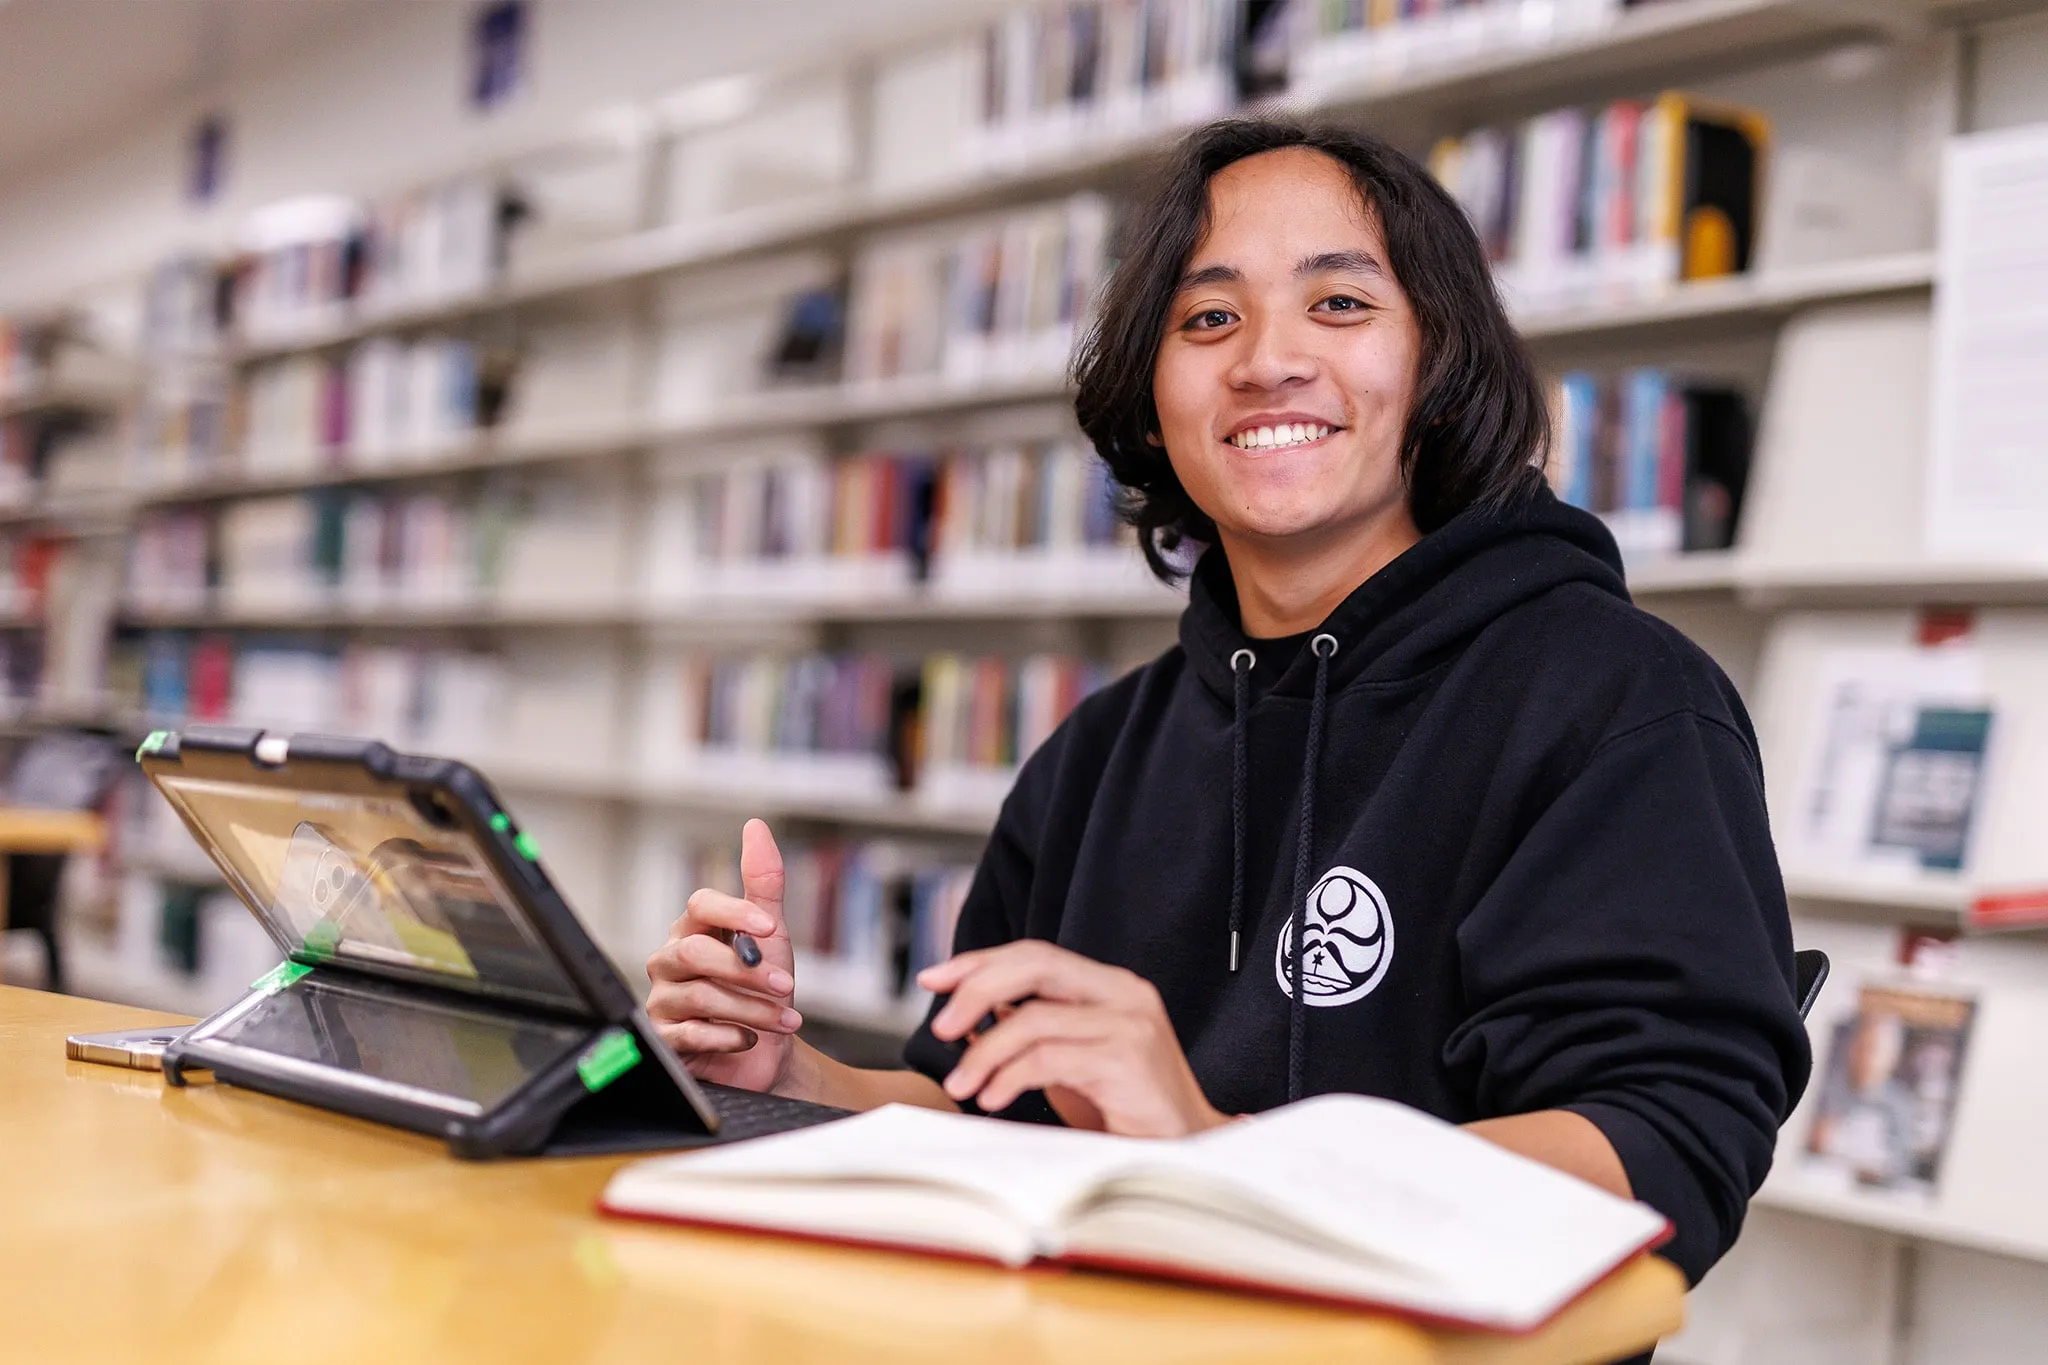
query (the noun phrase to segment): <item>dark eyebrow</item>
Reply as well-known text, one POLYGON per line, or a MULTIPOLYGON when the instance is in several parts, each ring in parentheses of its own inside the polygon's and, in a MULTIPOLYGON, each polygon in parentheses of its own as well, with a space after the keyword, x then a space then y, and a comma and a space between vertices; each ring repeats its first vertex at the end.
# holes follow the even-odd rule
POLYGON ((1320 253, 1305 257, 1297 264, 1294 272, 1297 278, 1316 274, 1335 273, 1356 273, 1385 277, 1386 271, 1377 258, 1367 252, 1352 250, 1343 250, 1320 253))
MULTIPOLYGON (((1353 250, 1341 250, 1314 254, 1303 258, 1296 265, 1294 274, 1299 278, 1317 274, 1352 273, 1385 277, 1386 271, 1377 258, 1368 252, 1353 250)), ((1178 290, 1183 291, 1209 285, 1242 283, 1243 275, 1233 267, 1223 264, 1214 264, 1189 272, 1180 281, 1178 290)))
POLYGON ((1213 284, 1242 283, 1243 276, 1234 267, 1219 264, 1207 266, 1184 275, 1178 286, 1178 290, 1186 290, 1213 284))

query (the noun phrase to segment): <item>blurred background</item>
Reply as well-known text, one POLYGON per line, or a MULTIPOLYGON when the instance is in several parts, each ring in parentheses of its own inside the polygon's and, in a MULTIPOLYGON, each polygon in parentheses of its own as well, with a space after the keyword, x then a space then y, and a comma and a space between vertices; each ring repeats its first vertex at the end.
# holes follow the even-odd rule
POLYGON ((1818 1069, 1739 1247, 1694 1296, 1692 1324, 1660 1361, 2024 1362, 2048 1328, 2048 453, 2048 3, 1944 0, 519 0, 0 0, 0 755, 5 757, 5 980, 199 1014, 233 1000, 278 954, 126 757, 149 730, 200 721, 364 735, 481 764, 545 847, 548 868, 632 981, 695 885, 732 887, 740 819, 769 816, 791 857, 790 910, 810 1036, 849 1060, 889 1061, 924 1005, 909 976, 945 952, 966 879, 1017 763, 1089 690, 1172 643, 1179 596, 1149 580, 1070 412, 1063 364, 1110 261, 1125 197, 1179 130, 1230 111, 1281 109, 1373 128, 1417 154, 1467 207, 1553 393, 1552 484, 1615 529, 1638 601, 1699 640, 1741 688, 1756 721, 1797 938, 1836 962, 1812 1024, 1818 1069))

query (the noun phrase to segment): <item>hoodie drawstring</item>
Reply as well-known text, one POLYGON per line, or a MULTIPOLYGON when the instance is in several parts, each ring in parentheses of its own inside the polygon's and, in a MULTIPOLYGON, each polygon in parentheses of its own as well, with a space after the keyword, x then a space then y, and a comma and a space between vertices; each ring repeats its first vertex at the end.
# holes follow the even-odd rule
POLYGON ((1234 973, 1239 969, 1244 883, 1244 842, 1247 778, 1246 729, 1245 718, 1248 707, 1250 674, 1256 660, 1253 651, 1241 648, 1233 653, 1230 661, 1233 674, 1232 777, 1232 873, 1229 918, 1229 971, 1234 973))
POLYGON ((1292 1102, 1302 1097, 1304 1087, 1306 1006, 1304 990, 1306 909, 1304 897, 1311 864, 1314 802, 1325 715, 1329 663, 1339 648, 1335 636, 1325 633, 1314 636, 1309 645, 1317 660, 1303 765, 1299 834, 1292 890, 1290 935, 1293 949, 1291 969, 1287 1099, 1292 1102))
MULTIPOLYGON (((1291 965, 1287 1097, 1290 1102, 1301 1099, 1304 1085, 1306 1005, 1304 995, 1304 954, 1301 949, 1306 927, 1304 892, 1313 853, 1313 816, 1319 755, 1322 747, 1329 664, 1339 648, 1335 636, 1323 632, 1312 639, 1309 645, 1317 660, 1303 768, 1299 832, 1290 903, 1289 940, 1294 946, 1291 965)), ((1250 678, 1256 657, 1250 649, 1238 649, 1230 658, 1233 680, 1232 767, 1232 874, 1229 925, 1229 971, 1239 970, 1243 904, 1245 852, 1245 820, 1248 778, 1246 726, 1250 678)))

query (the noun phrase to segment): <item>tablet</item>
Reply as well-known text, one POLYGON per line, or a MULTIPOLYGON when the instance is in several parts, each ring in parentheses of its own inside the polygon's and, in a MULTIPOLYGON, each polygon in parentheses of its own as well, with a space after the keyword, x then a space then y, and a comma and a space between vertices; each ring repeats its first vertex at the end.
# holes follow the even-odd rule
POLYGON ((547 877, 538 849, 476 770, 452 760, 398 753, 375 741, 270 734, 254 729, 199 726, 150 734, 137 760, 286 959, 239 1001, 194 1027, 165 1050, 166 1078, 181 1085, 185 1068, 207 1068, 216 1079, 441 1137, 461 1156, 653 1150, 785 1130, 841 1116, 841 1110, 699 1084, 654 1032, 630 988, 547 877))

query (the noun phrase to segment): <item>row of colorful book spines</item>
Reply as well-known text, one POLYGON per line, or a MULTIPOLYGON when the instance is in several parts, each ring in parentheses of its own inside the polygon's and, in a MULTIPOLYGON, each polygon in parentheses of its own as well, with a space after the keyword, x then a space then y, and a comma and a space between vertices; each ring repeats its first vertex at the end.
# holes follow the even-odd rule
MULTIPOLYGON (((1314 0, 1312 10, 1316 33, 1323 36, 1395 27, 1438 17, 1459 10, 1476 10, 1485 8, 1512 9, 1523 4, 1523 0, 1314 0)), ((1637 0, 1605 0, 1604 8, 1615 8, 1637 0)))
MULTIPOLYGON (((1053 543, 1058 538, 1057 487, 1050 458, 1030 461, 1011 508, 990 509, 986 457, 952 457, 938 464, 923 456, 858 456, 840 462, 834 470, 831 553, 841 556, 912 548, 916 544, 951 544, 962 548, 982 544, 986 538, 974 532, 996 521, 1014 528, 1011 537, 995 537, 989 548, 1012 548, 1053 543)), ((1081 520, 1074 537, 1085 545, 1115 544, 1119 535, 1114 486, 1101 462, 1089 459, 1083 462, 1087 487, 1080 504, 1081 520)))
POLYGON ((1526 239, 1551 228, 1569 229, 1569 247, 1578 255, 1672 240, 1677 230, 1676 176, 1682 169, 1686 106, 1681 97, 1666 95, 1653 102, 1617 100, 1591 115, 1574 107, 1535 116, 1510 129, 1484 129, 1438 142, 1429 159, 1433 174, 1463 203, 1492 259, 1511 262, 1526 239), (1555 225, 1525 222, 1525 214, 1542 204, 1552 204, 1565 216, 1555 225), (1552 173, 1565 178, 1539 195, 1535 177, 1552 173))
POLYGON ((281 560, 292 563, 310 583, 334 586, 367 574, 397 582, 415 574, 473 570, 482 582, 492 577, 505 541, 520 518, 506 499, 466 505, 428 494, 391 498, 357 497, 343 501, 323 499, 300 524, 266 524, 265 519, 232 516, 218 523, 202 514, 173 513, 141 523, 129 542, 129 578, 136 588, 197 586, 233 583, 276 571, 281 560))
POLYGON ((1069 222, 1060 237, 1058 273, 1034 278, 1034 255, 1045 246, 1008 233, 992 260, 982 231, 967 228, 954 240, 881 243, 861 255, 849 307, 849 334, 858 334, 887 326, 896 297, 921 294, 946 321, 951 335, 991 340, 1078 321, 1101 280, 1106 263, 1102 232, 1069 222))
POLYGON ((686 721, 686 730, 699 744, 776 752, 880 753, 886 749, 893 717, 901 704, 898 667, 882 656, 814 656, 790 659, 767 657, 709 662, 702 665, 701 688, 687 688, 685 695, 702 696, 693 724, 686 721))
POLYGON ((952 758, 982 768, 1013 766, 1033 751, 1082 700, 1108 680, 1108 671, 1098 664, 1070 656, 1036 655, 1014 663, 991 655, 972 659, 942 654, 926 661, 919 694, 925 710, 923 752, 927 758, 952 758))
POLYGON ((413 411, 413 381, 419 378, 417 365, 384 367, 374 381, 358 358, 368 355, 383 357, 379 341, 366 342, 349 358, 296 357, 256 369, 229 404, 226 417, 231 428, 241 427, 248 442, 263 448, 273 442, 289 445, 304 443, 338 454, 363 441, 398 442, 407 434, 396 429, 395 414, 402 410, 410 424, 429 416, 434 430, 463 430, 475 426, 479 415, 478 361, 474 347, 462 340, 437 339, 415 345, 431 345, 430 407, 413 411))
POLYGON ((810 656, 687 661, 685 665, 686 732, 700 744, 776 752, 881 753, 903 713, 917 711, 926 733, 924 752, 954 754, 975 767, 1013 766, 1109 675, 1102 665, 1068 656, 1044 655, 1017 660, 940 655, 908 668, 880 655, 810 656))
POLYGON ((1560 418, 1555 438, 1557 455, 1553 474, 1560 496, 1572 505, 1600 512, 1682 507, 1688 464, 1687 394, 1663 370, 1645 368, 1625 372, 1610 388, 1592 374, 1577 371, 1558 380, 1560 418))
POLYGON ((948 248, 943 258, 949 316, 959 334, 992 339, 1073 322, 1083 314, 1104 266, 1101 209, 1095 209, 1096 222, 1070 220, 1058 226, 1042 226, 1049 240, 1033 240, 1029 234, 977 232, 948 248), (1040 268, 1056 260, 1049 274, 1040 268))
MULTIPOLYGON (((908 976, 949 956, 958 916, 974 874, 973 865, 921 860, 894 845, 878 843, 783 843, 780 847, 784 862, 784 916, 791 940, 801 951, 883 957, 902 938, 908 938, 908 976)), ((704 887, 740 894, 736 850, 723 846, 688 849, 684 859, 684 880, 688 890, 704 887)))
MULTIPOLYGON (((379 289, 393 288, 403 280, 408 255, 417 260, 419 253, 406 251, 407 237, 419 240, 418 228, 397 205, 386 205, 379 211, 364 211, 360 220, 330 232, 239 256, 218 268, 228 281, 237 316, 265 307, 281 311, 343 302, 379 289)), ((467 230, 440 234, 444 244, 466 244, 470 258, 448 274, 482 279, 500 257, 498 242, 501 225, 496 194, 483 190, 466 205, 455 195, 456 211, 436 204, 437 196, 409 197, 403 205, 432 205, 418 211, 442 214, 452 226, 469 216, 467 230)))
POLYGON ((300 727, 375 734, 397 743, 424 731, 448 707, 455 707, 467 722, 479 719, 468 713, 488 698, 485 710, 495 709, 504 685, 503 663, 492 656, 447 651, 354 646, 337 651, 290 643, 240 644, 214 635, 176 641, 157 633, 140 642, 124 642, 109 655, 107 691, 118 702, 149 716, 204 722, 226 722, 248 711, 300 713, 309 694, 325 698, 310 714, 300 714, 300 727), (279 677, 287 677, 296 703, 279 709, 262 704, 279 677))
POLYGON ((1069 0, 1064 5, 1020 8, 986 29, 981 114, 983 124, 997 124, 1062 105, 1082 106, 1169 82, 1206 68, 1219 67, 1230 56, 1239 0, 1069 0))

